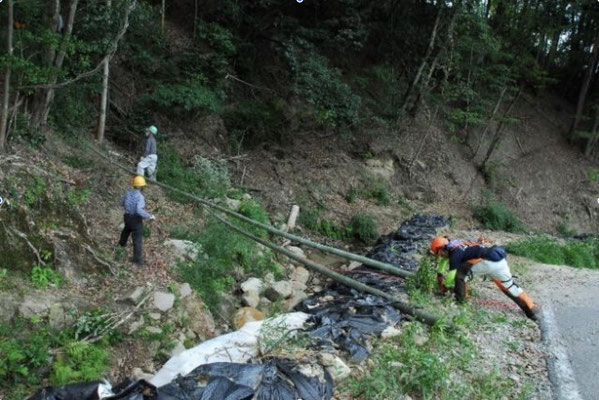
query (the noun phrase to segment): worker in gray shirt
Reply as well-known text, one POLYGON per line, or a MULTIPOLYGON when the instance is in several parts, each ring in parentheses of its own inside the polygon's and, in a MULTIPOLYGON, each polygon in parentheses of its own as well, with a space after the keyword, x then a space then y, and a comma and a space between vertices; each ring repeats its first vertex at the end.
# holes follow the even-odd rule
POLYGON ((147 168, 148 176, 149 178, 155 180, 155 174, 157 162, 156 140, 155 137, 157 135, 158 131, 156 127, 152 125, 145 130, 145 134, 147 138, 144 153, 137 165, 137 175, 144 177, 144 172, 147 168))
POLYGON ((132 261, 140 266, 144 264, 143 255, 143 219, 155 220, 155 217, 144 209, 145 205, 145 200, 141 190, 147 185, 143 176, 136 176, 133 180, 133 189, 127 191, 121 203, 124 209, 124 227, 121 233, 119 244, 122 248, 126 247, 130 233, 133 237, 133 257, 132 261))

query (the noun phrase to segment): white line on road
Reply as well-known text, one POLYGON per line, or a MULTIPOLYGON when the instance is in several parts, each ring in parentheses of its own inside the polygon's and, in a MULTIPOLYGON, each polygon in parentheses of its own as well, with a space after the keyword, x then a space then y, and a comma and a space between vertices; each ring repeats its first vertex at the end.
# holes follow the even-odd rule
POLYGON ((575 376, 566 349, 559 338, 558 328, 555 319, 553 310, 549 304, 545 304, 542 308, 541 328, 543 335, 543 340, 550 354, 548 365, 549 373, 554 389, 554 397, 558 400, 583 400, 579 391, 575 376))

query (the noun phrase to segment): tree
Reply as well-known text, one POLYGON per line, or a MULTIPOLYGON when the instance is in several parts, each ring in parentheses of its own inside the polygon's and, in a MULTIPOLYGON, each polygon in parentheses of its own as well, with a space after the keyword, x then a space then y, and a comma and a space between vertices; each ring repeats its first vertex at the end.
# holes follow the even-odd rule
POLYGON ((7 133, 8 111, 8 107, 10 99, 11 60, 13 53, 13 33, 14 7, 13 0, 8 0, 7 3, 8 12, 7 25, 7 52, 5 73, 4 80, 2 104, 2 108, 0 116, 0 151, 4 150, 7 133))

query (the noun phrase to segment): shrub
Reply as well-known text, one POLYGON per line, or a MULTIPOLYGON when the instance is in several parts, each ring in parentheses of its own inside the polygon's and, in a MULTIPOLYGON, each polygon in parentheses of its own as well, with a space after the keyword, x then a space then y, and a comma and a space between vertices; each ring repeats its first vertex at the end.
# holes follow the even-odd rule
POLYGON ((323 210, 317 209, 306 209, 300 213, 299 218, 299 223, 306 228, 312 230, 316 231, 318 228, 319 220, 323 210))
POLYGON ((546 236, 540 236, 516 242, 508 243, 507 248, 510 253, 530 258, 536 261, 549 264, 566 265, 581 268, 599 269, 599 238, 591 238, 584 241, 568 241, 561 243, 556 239, 546 236))
POLYGON ((225 161, 212 161, 206 158, 200 156, 196 156, 193 168, 194 171, 197 175, 200 182, 199 190, 204 197, 224 197, 231 185, 230 175, 225 161))
POLYGON ((157 86, 152 93, 145 96, 141 101, 156 109, 169 112, 182 117, 187 117, 197 112, 201 112, 217 114, 221 112, 224 98, 224 94, 217 93, 211 89, 204 86, 196 82, 191 82, 183 84, 164 84, 157 86))
POLYGON ((352 235, 357 238, 365 242, 367 242, 376 239, 378 235, 377 230, 377 225, 375 219, 371 215, 365 214, 359 214, 352 217, 348 226, 347 231, 348 235, 352 235))
MULTIPOLYGON (((169 185, 184 191, 193 193, 200 185, 200 178, 196 171, 185 166, 175 148, 168 145, 162 145, 160 166, 158 170, 158 178, 163 182, 169 185)), ((169 190, 166 194, 174 200, 183 203, 187 203, 191 200, 183 195, 169 190)))
POLYGON ((386 206, 391 204, 391 197, 388 190, 387 185, 383 182, 379 180, 374 180, 370 185, 370 186, 367 190, 366 194, 368 198, 374 199, 378 205, 386 206))
POLYGON ((31 280, 34 286, 41 289, 45 289, 49 284, 57 285, 60 281, 60 276, 49 267, 47 266, 37 265, 32 268, 31 275, 31 280))
POLYGON ((426 256, 421 259, 419 267, 414 276, 408 279, 407 286, 409 292, 419 291, 425 293, 433 293, 436 287, 436 275, 435 264, 431 256, 426 256))
POLYGON ((64 353, 58 353, 56 361, 52 367, 51 382, 56 385, 63 385, 73 382, 85 382, 101 379, 108 366, 108 355, 103 346, 99 344, 89 344, 81 342, 71 342, 66 345, 64 353))
POLYGON ((511 232, 525 232, 525 226, 516 215, 503 204, 498 202, 491 197, 487 195, 479 207, 475 208, 474 215, 483 225, 487 229, 511 232))
POLYGON ((227 112, 224 119, 228 131, 231 132, 230 137, 231 145, 239 151, 243 147, 251 147, 267 141, 274 141, 279 143, 283 143, 288 139, 285 134, 288 130, 288 121, 284 114, 284 101, 277 99, 268 101, 264 100, 246 100, 239 103, 227 112))

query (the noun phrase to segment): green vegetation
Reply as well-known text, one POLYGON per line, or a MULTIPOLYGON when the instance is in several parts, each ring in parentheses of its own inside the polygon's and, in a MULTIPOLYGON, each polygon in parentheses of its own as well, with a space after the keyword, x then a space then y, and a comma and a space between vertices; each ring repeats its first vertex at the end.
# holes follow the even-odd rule
MULTIPOLYGON (((182 263, 178 264, 178 272, 182 280, 189 283, 200 295, 206 304, 213 310, 220 302, 219 294, 230 290, 235 284, 235 265, 240 266, 245 273, 261 276, 268 272, 272 272, 279 278, 282 272, 280 265, 275 262, 271 251, 260 250, 254 241, 233 232, 216 219, 209 219, 205 226, 199 231, 179 231, 180 237, 191 240, 198 244, 201 251, 194 262, 182 263)), ((243 211, 248 216, 259 220, 267 215, 263 209, 259 208, 259 204, 253 201, 242 202, 243 211)), ((241 222, 234 221, 232 222, 260 236, 265 237, 264 231, 241 222)))
POLYGON ((299 224, 324 236, 334 239, 341 240, 355 238, 367 242, 374 240, 378 236, 377 225, 375 218, 368 214, 360 213, 352 217, 348 224, 345 226, 335 221, 327 219, 322 217, 322 209, 305 209, 300 215, 299 220, 299 224))
POLYGON ((563 242, 547 236, 537 236, 532 238, 510 243, 507 246, 508 251, 516 255, 527 257, 539 262, 558 265, 567 265, 579 268, 599 269, 599 239, 595 237, 582 241, 567 241, 563 242))
POLYGON ((346 200, 348 203, 352 203, 359 198, 374 200, 376 204, 383 206, 387 206, 391 204, 392 199, 387 185, 382 180, 372 180, 364 188, 351 187, 346 196, 346 200))
POLYGON ((76 206, 80 205, 87 204, 89 196, 91 192, 89 189, 83 188, 76 188, 67 192, 67 203, 72 206, 76 206))
POLYGON ((407 281, 407 287, 408 293, 412 296, 417 295, 417 292, 421 292, 427 294, 433 293, 437 285, 436 282, 436 272, 434 260, 433 256, 427 255, 421 259, 419 267, 414 276, 407 281))
POLYGON ((97 380, 102 378, 108 366, 109 356, 105 340, 95 344, 88 344, 77 341, 74 337, 75 330, 71 328, 66 328, 58 332, 52 330, 37 317, 29 321, 18 319, 14 320, 11 325, 0 323, 0 386, 7 388, 7 399, 22 399, 26 393, 38 388, 47 377, 52 385, 63 385, 68 383, 97 380), (14 331, 20 332, 15 336, 14 331))
POLYGON ((494 199, 491 195, 486 195, 481 205, 475 208, 474 215, 483 225, 487 229, 511 232, 525 232, 525 226, 516 215, 503 204, 494 199))
POLYGON ((34 286, 40 289, 45 289, 49 284, 58 285, 60 282, 60 276, 55 272, 48 266, 37 265, 32 268, 31 273, 31 280, 34 286))

